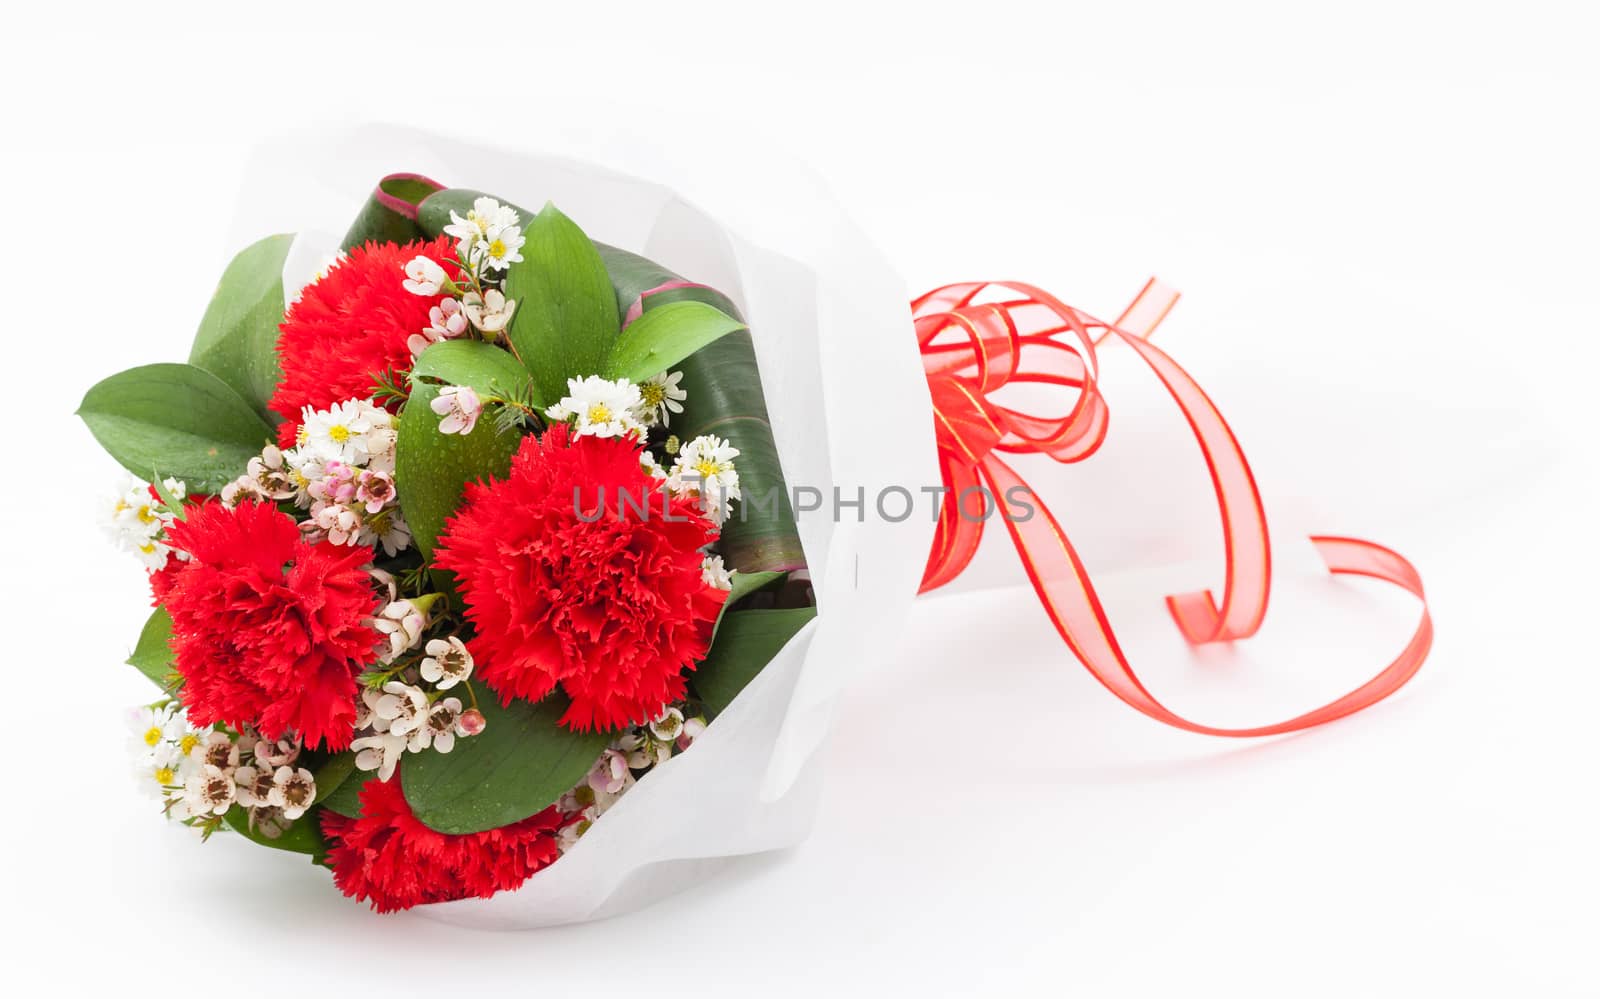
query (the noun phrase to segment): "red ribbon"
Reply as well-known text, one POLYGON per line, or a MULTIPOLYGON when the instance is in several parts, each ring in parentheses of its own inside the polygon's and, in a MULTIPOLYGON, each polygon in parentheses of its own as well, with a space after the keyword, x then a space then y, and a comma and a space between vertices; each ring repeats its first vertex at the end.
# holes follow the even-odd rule
POLYGON ((1236 737, 1265 736, 1308 728, 1352 714, 1394 693, 1418 671, 1431 645, 1433 629, 1419 575, 1403 557, 1382 546, 1351 538, 1313 536, 1312 541, 1331 573, 1369 576, 1397 585, 1423 601, 1421 618, 1411 639, 1399 656, 1367 683, 1334 701, 1278 724, 1249 728, 1219 728, 1192 722, 1166 708, 1146 690, 1123 653, 1083 564, 1055 518, 1000 454, 1042 453, 1060 462, 1080 462, 1095 453, 1106 435, 1108 407, 1096 384, 1097 347, 1115 336, 1150 366, 1188 421, 1211 474, 1222 522, 1226 567, 1220 605, 1209 590, 1167 597, 1168 608, 1185 637, 1193 644, 1236 640, 1254 635, 1264 618, 1270 589, 1271 551, 1260 496, 1244 454, 1220 412, 1192 378, 1147 338, 1176 303, 1178 294, 1151 279, 1115 323, 1103 323, 1030 285, 1008 282, 954 284, 931 291, 912 302, 915 327, 933 402, 941 471, 946 492, 921 592, 949 583, 965 569, 979 546, 987 511, 998 510, 1039 598, 1064 641, 1097 679, 1131 707, 1170 725, 1198 733, 1236 737), (1007 385, 1031 383, 1070 389, 1073 406, 1062 416, 1043 416, 1002 405, 993 396, 1007 385), (989 288, 1006 297, 999 301, 976 301, 989 288))

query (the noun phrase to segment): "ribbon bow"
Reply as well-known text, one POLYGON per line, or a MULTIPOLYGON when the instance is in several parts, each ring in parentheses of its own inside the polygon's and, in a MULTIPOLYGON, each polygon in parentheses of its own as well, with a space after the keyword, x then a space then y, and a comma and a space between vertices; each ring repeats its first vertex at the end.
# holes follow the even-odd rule
POLYGON ((1236 737, 1266 736, 1318 726, 1370 706, 1402 687, 1419 669, 1431 645, 1433 631, 1419 574, 1403 557, 1382 546, 1351 538, 1320 536, 1310 538, 1331 573, 1370 576, 1401 587, 1423 601, 1421 618, 1411 639, 1399 656, 1367 683, 1334 701, 1278 724, 1249 728, 1218 728, 1189 721, 1168 709, 1146 690, 1123 653, 1084 566, 1056 519, 1000 454, 1043 453, 1060 462, 1082 462, 1098 449, 1106 434, 1108 407, 1096 384, 1098 346, 1115 336, 1151 367, 1185 417, 1208 466, 1221 516, 1227 565, 1219 604, 1210 590, 1167 597, 1168 607, 1184 636, 1195 645, 1253 636, 1264 618, 1270 589, 1271 553, 1261 499, 1245 456, 1220 413, 1192 377, 1147 339, 1175 304, 1179 295, 1151 279, 1115 323, 1103 323, 1028 284, 981 281, 940 287, 912 301, 914 323, 932 399, 945 494, 921 592, 947 584, 964 570, 977 550, 987 515, 998 511, 1040 600, 1068 647, 1099 681, 1130 706, 1168 725, 1203 734, 1236 737), (1025 383, 1070 389, 1071 409, 1059 416, 1043 416, 1006 406, 994 398, 999 389, 1025 383), (999 301, 976 301, 990 288, 1003 295, 999 301))

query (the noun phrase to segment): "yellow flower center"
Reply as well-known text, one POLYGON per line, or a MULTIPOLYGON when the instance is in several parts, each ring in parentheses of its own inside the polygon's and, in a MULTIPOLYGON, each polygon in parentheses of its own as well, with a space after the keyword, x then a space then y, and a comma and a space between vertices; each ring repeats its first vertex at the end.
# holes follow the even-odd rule
POLYGON ((155 522, 157 518, 153 512, 151 506, 147 504, 139 508, 137 516, 141 523, 148 524, 155 522))
POLYGON ((305 444, 308 439, 308 432, 303 423, 296 431, 296 440, 297 446, 305 444))
POLYGON ((148 542, 137 547, 141 553, 148 555, 154 555, 157 550, 157 546, 155 542, 148 542))
POLYGON ((162 733, 160 727, 152 726, 143 734, 143 740, 146 745, 150 747, 156 746, 161 741, 162 733))
POLYGON ((662 385, 655 383, 647 383, 640 386, 641 397, 647 408, 657 408, 665 399, 665 389, 662 385))
POLYGON ((590 423, 606 423, 612 421, 612 413, 608 406, 602 403, 598 403, 591 406, 587 413, 587 421, 590 423))
POLYGON ((506 255, 507 250, 503 240, 498 238, 491 242, 488 248, 488 252, 490 256, 497 259, 506 255))
POLYGON ((171 767, 160 767, 154 771, 153 777, 158 784, 165 786, 173 784, 177 775, 171 767))
POLYGON ((184 756, 188 756, 195 747, 199 745, 199 739, 197 735, 193 733, 187 733, 179 739, 179 747, 180 751, 184 756))
POLYGON ((694 464, 694 468, 704 480, 708 480, 717 475, 720 470, 718 464, 710 458, 703 458, 694 464))
POLYGON ((335 425, 330 428, 328 432, 330 439, 337 443, 343 444, 349 440, 351 434, 348 428, 342 425, 335 425))

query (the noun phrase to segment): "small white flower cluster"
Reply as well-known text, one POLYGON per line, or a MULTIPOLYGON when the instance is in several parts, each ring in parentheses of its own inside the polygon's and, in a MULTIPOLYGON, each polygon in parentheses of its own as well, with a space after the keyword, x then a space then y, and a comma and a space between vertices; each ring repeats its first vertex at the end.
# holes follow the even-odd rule
POLYGON ((678 386, 683 372, 664 372, 640 385, 623 378, 610 380, 597 376, 567 379, 568 395, 546 410, 546 416, 551 420, 571 423, 576 436, 590 435, 604 438, 629 435, 644 439, 647 427, 659 424, 666 426, 671 413, 682 413, 681 403, 688 395, 678 386))
POLYGON ((465 709, 460 698, 441 694, 471 674, 473 659, 459 638, 429 640, 419 671, 420 678, 434 684, 434 693, 402 679, 387 680, 380 689, 364 688, 357 721, 358 736, 352 743, 357 769, 376 772, 380 781, 391 779, 403 754, 431 749, 444 754, 453 751, 456 738, 474 736, 484 730, 484 717, 475 709, 465 709))
POLYGON ((445 233, 456 238, 458 254, 475 271, 485 270, 504 271, 513 263, 522 262, 520 250, 525 241, 520 228, 520 220, 516 210, 490 197, 478 197, 464 218, 452 210, 450 225, 443 228, 445 233))
MULTIPOLYGON (((119 547, 134 552, 147 569, 156 570, 164 569, 172 551, 165 543, 166 533, 175 519, 175 512, 169 509, 150 486, 142 482, 130 481, 113 502, 108 528, 119 547)), ((181 503, 186 494, 186 484, 176 479, 167 478, 162 483, 169 495, 181 503)), ((179 558, 186 558, 185 553, 178 553, 179 558)))
POLYGON ((705 717, 686 718, 680 707, 668 706, 660 716, 648 724, 627 730, 610 745, 596 762, 583 782, 560 799, 559 808, 565 815, 579 819, 563 828, 558 844, 563 853, 569 850, 594 822, 648 771, 688 748, 705 730, 707 723, 705 717))
POLYGON ((281 834, 290 823, 304 815, 316 799, 316 783, 309 769, 294 767, 302 748, 298 741, 261 739, 249 731, 234 737, 227 732, 192 728, 177 703, 169 701, 134 711, 130 720, 134 733, 135 768, 142 786, 163 800, 165 812, 174 819, 212 829, 218 818, 237 805, 247 810, 251 827, 272 839, 281 834))
POLYGON ((390 556, 409 546, 412 536, 400 511, 394 476, 397 431, 392 413, 366 400, 346 400, 326 410, 304 409, 296 447, 286 452, 271 445, 249 463, 246 474, 223 488, 221 498, 230 507, 248 496, 272 501, 293 500, 300 508, 309 510, 309 518, 300 527, 313 540, 328 540, 339 545, 381 545, 390 556))
POLYGON ((484 717, 476 709, 465 709, 460 698, 443 694, 469 678, 475 662, 461 639, 453 636, 422 641, 430 622, 428 612, 438 595, 397 600, 393 578, 376 570, 373 576, 389 584, 391 600, 371 625, 389 641, 380 658, 386 665, 421 647, 424 656, 418 661, 389 670, 380 687, 365 687, 362 692, 352 749, 356 752, 355 766, 362 771, 377 771, 380 780, 389 780, 404 753, 433 749, 444 754, 452 751, 457 737, 470 737, 484 730, 484 717), (419 685, 424 682, 433 685, 432 693, 419 685))
POLYGON ((624 378, 610 380, 597 376, 569 378, 567 384, 569 394, 547 409, 546 416, 555 422, 571 422, 575 436, 593 436, 601 438, 632 436, 643 440, 646 430, 639 417, 644 402, 638 385, 624 378))
POLYGON ((704 583, 717 589, 726 590, 732 590, 732 573, 726 568, 723 559, 720 555, 706 555, 702 563, 702 578, 704 583))
POLYGON ((437 262, 425 256, 416 256, 405 265, 404 289, 419 296, 435 296, 444 291, 452 296, 430 309, 430 326, 409 338, 408 345, 415 356, 433 343, 464 336, 473 328, 486 340, 493 341, 505 331, 514 313, 516 303, 507 299, 499 288, 490 286, 493 272, 501 272, 523 259, 519 250, 525 243, 517 211, 489 197, 478 197, 464 218, 452 210, 450 223, 443 231, 457 240, 457 249, 463 280, 470 287, 464 292, 437 262))
POLYGON ((731 512, 731 502, 743 499, 739 477, 733 461, 741 452, 727 441, 714 435, 702 435, 682 444, 677 453, 672 467, 666 476, 666 485, 676 496, 696 498, 709 519, 718 526, 722 525, 731 512))

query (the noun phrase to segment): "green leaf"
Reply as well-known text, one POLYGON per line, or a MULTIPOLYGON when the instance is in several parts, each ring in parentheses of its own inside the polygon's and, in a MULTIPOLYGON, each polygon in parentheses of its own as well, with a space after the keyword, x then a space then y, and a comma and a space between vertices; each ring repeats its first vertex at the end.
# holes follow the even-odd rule
POLYGON ((732 586, 714 625, 713 642, 723 620, 737 603, 745 597, 779 581, 786 578, 787 574, 782 572, 765 571, 761 572, 733 572, 731 578, 732 586))
POLYGON ((710 717, 720 714, 748 684, 816 614, 814 607, 778 610, 748 610, 731 612, 721 621, 717 636, 708 655, 691 675, 691 680, 710 717))
POLYGON ((201 321, 188 362, 217 376, 235 390, 257 413, 270 420, 275 419, 266 406, 281 375, 276 349, 280 324, 285 314, 281 271, 294 236, 289 234, 269 236, 242 250, 227 267, 201 321))
POLYGON ((313 772, 316 788, 315 803, 322 803, 337 791, 356 772, 354 752, 346 750, 330 757, 313 772))
POLYGON ((345 251, 369 241, 388 242, 403 244, 425 236, 417 221, 419 205, 432 194, 441 190, 441 185, 420 175, 400 173, 387 176, 381 179, 342 241, 341 246, 345 251))
POLYGON ((123 371, 96 384, 85 396, 77 412, 103 447, 124 467, 142 478, 157 470, 183 480, 191 492, 214 494, 244 472, 247 464, 273 436, 272 428, 225 382, 203 369, 187 364, 154 364, 123 371))
POLYGON ((628 326, 619 337, 607 366, 606 375, 611 378, 626 378, 636 383, 642 382, 674 366, 688 356, 729 333, 745 329, 744 324, 709 305, 694 301, 678 301, 651 308, 628 326))
POLYGON ((440 434, 440 417, 430 409, 430 402, 440 394, 437 386, 415 381, 399 420, 395 478, 400 504, 418 550, 429 556, 447 518, 457 510, 466 482, 505 476, 512 456, 521 441, 516 433, 497 434, 493 419, 480 419, 470 435, 440 434))
MULTIPOLYGON (((687 393, 684 413, 673 418, 671 430, 684 441, 709 432, 730 440, 742 452, 736 463, 745 500, 737 504, 721 535, 720 548, 728 564, 747 571, 767 570, 788 571, 805 568, 805 561, 762 390, 751 332, 736 331, 720 338, 685 358, 677 367, 685 373, 680 385, 687 393)), ((622 310, 626 312, 646 291, 683 278, 646 258, 603 244, 599 249, 608 269, 622 310)), ((743 320, 733 303, 716 290, 697 286, 663 290, 644 299, 642 315, 622 335, 627 339, 634 326, 657 311, 682 302, 702 302, 735 319, 743 320)))
POLYGON ((293 822, 278 838, 270 838, 250 827, 248 812, 243 806, 234 805, 224 816, 224 820, 229 827, 253 842, 270 848, 309 855, 314 863, 320 863, 327 853, 327 845, 318 827, 317 812, 313 809, 293 822))
POLYGON ((534 377, 539 398, 560 399, 565 393, 567 378, 595 375, 603 371, 621 327, 615 297, 607 272, 595 247, 581 229, 550 203, 524 227, 526 241, 521 249, 522 261, 509 266, 504 283, 505 294, 518 303, 507 334, 516 354, 534 377))
MULTIPOLYGON (((469 386, 482 395, 495 395, 503 398, 517 395, 530 381, 530 375, 509 352, 485 342, 472 340, 448 340, 432 344, 416 359, 411 372, 412 378, 429 377, 454 385, 469 386)), ((540 407, 549 405, 551 400, 538 399, 540 407)))
POLYGON ((407 755, 401 763, 404 794, 414 813, 425 824, 438 831, 453 834, 478 832, 514 823, 542 811, 582 780, 612 739, 611 732, 578 733, 557 724, 567 705, 566 699, 553 694, 536 703, 517 700, 503 707, 491 696, 481 697, 478 705, 488 724, 481 734, 456 741, 451 753, 427 752, 407 755))
POLYGON ((150 616, 142 629, 133 652, 125 662, 135 667, 160 687, 165 688, 175 669, 173 655, 170 645, 173 623, 167 611, 158 607, 150 616))
POLYGON ((355 771, 337 784, 325 797, 319 780, 317 805, 328 811, 351 818, 359 818, 361 814, 360 794, 369 780, 376 779, 376 772, 355 771))

